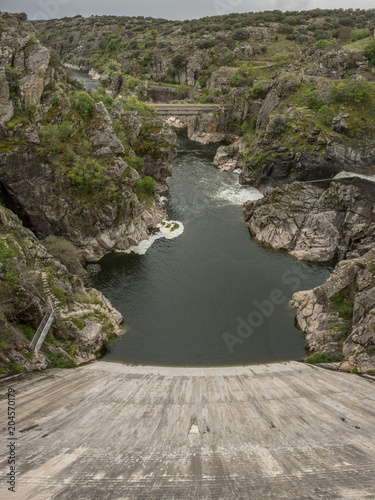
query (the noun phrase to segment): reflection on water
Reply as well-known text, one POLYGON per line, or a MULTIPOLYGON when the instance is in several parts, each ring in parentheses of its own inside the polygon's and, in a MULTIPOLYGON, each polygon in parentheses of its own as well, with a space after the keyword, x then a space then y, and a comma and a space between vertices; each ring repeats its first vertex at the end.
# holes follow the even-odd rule
POLYGON ((182 222, 185 229, 183 234, 174 240, 161 239, 155 242, 145 255, 106 255, 91 273, 93 285, 102 291, 122 313, 129 328, 128 333, 111 347, 105 360, 154 365, 203 366, 249 364, 302 358, 304 352, 304 337, 294 328, 294 313, 287 304, 293 293, 299 289, 308 289, 323 283, 329 274, 328 266, 297 262, 286 254, 270 250, 255 243, 243 223, 242 202, 247 199, 256 199, 261 195, 255 189, 238 185, 238 174, 219 173, 211 163, 217 146, 202 146, 182 138, 179 153, 174 164, 174 173, 170 181, 170 192, 166 201, 169 217, 182 222))

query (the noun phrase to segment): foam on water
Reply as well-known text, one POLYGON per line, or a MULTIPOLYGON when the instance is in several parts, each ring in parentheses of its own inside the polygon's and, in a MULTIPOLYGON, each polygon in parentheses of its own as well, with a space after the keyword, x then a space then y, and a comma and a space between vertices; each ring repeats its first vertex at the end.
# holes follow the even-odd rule
POLYGON ((155 241, 161 238, 169 239, 173 239, 181 235, 184 231, 184 227, 182 223, 177 221, 164 220, 162 223, 157 226, 159 231, 153 235, 147 240, 142 241, 136 246, 132 246, 128 249, 123 252, 127 254, 134 253, 140 255, 144 255, 147 251, 152 245, 155 241), (174 229, 174 227, 177 223, 178 228, 174 229))

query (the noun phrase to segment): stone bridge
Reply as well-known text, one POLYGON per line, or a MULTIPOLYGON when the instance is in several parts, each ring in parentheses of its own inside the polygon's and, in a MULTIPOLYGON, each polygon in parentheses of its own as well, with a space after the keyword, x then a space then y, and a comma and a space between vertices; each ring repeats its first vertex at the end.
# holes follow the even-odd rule
POLYGON ((194 117, 207 113, 213 112, 221 110, 230 111, 233 107, 229 105, 223 106, 224 105, 208 104, 175 104, 153 103, 152 105, 157 111, 159 116, 164 117, 179 117, 183 118, 194 117))

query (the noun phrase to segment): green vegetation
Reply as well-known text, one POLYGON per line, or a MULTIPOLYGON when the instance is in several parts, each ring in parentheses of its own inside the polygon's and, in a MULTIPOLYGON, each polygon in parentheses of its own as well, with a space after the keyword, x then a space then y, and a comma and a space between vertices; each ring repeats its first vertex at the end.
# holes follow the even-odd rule
POLYGON ((305 106, 310 109, 314 111, 318 111, 326 104, 319 90, 317 90, 313 84, 308 83, 301 85, 296 98, 296 103, 301 106, 305 106))
POLYGON ((350 105, 357 106, 371 105, 373 101, 373 97, 374 89, 372 84, 367 82, 355 80, 354 81, 342 82, 336 85, 333 85, 331 89, 331 98, 333 102, 337 104, 341 104, 346 103, 350 105))
POLYGON ((94 103, 94 99, 86 92, 82 91, 75 94, 74 99, 74 103, 76 108, 82 117, 84 118, 88 117, 91 113, 94 103))
POLYGON ((274 121, 273 124, 272 135, 271 133, 272 139, 276 139, 287 132, 290 128, 289 124, 287 122, 284 117, 280 116, 277 116, 274 121))
POLYGON ((333 109, 326 105, 323 105, 319 110, 317 114, 317 118, 320 123, 325 126, 329 127, 332 125, 332 121, 335 115, 335 113, 333 109))
POLYGON ((9 90, 11 98, 16 101, 19 99, 18 93, 18 89, 19 81, 22 76, 22 72, 21 72, 15 68, 14 68, 8 64, 7 63, 5 70, 5 74, 7 82, 8 80, 9 86, 9 90))
POLYGON ((370 34, 368 29, 357 29, 352 32, 352 40, 355 41, 363 39, 368 38, 370 34))
POLYGON ((314 48, 319 50, 323 50, 325 49, 329 42, 327 40, 323 40, 321 39, 314 43, 314 48))
POLYGON ((109 179, 106 172, 106 168, 94 159, 88 158, 89 159, 77 161, 67 174, 67 176, 70 181, 80 193, 86 195, 94 190, 101 189, 107 183, 109 179))
POLYGON ((368 58, 371 65, 375 66, 375 38, 371 40, 371 41, 369 44, 365 46, 363 51, 364 55, 368 58))
POLYGON ((328 363, 339 362, 343 360, 344 358, 343 354, 339 354, 332 356, 328 354, 323 353, 321 354, 317 353, 310 357, 304 359, 305 363, 313 364, 318 363, 328 363))
POLYGON ((157 112, 156 109, 149 105, 139 101, 135 96, 131 96, 127 99, 122 101, 123 103, 124 110, 129 112, 130 111, 136 111, 140 116, 151 117, 156 116, 157 112))
POLYGON ((73 126, 70 122, 64 121, 59 125, 54 125, 48 124, 40 134, 41 138, 41 142, 43 147, 43 153, 48 154, 54 154, 62 152, 63 147, 62 143, 66 142, 72 134, 73 130, 73 126))
POLYGON ((153 196, 154 196, 156 188, 156 181, 147 175, 146 177, 139 179, 135 184, 133 188, 134 191, 137 195, 140 201, 144 201, 148 199, 153 196))
POLYGON ((27 325, 19 324, 20 325, 16 325, 16 328, 23 333, 27 338, 27 339, 31 341, 35 334, 35 330, 27 325))
POLYGON ((338 292, 331 297, 331 305, 333 310, 337 312, 342 318, 346 320, 351 321, 353 317, 353 310, 354 304, 352 299, 345 297, 345 292, 338 292))
POLYGON ((140 174, 143 174, 144 168, 144 158, 141 158, 137 156, 135 156, 135 157, 127 159, 127 163, 133 168, 140 174))

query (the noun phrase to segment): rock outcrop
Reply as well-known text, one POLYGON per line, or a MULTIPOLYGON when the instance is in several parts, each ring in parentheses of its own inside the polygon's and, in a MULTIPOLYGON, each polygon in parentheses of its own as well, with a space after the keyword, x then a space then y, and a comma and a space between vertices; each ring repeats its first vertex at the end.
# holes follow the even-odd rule
POLYGON ((359 178, 351 178, 328 182, 328 187, 324 187, 319 183, 300 183, 296 182, 280 187, 267 189, 264 193, 264 198, 256 201, 247 201, 244 206, 246 225, 257 240, 270 246, 275 249, 288 251, 291 255, 300 260, 324 262, 365 254, 373 245, 375 240, 375 216, 374 205, 375 183, 359 178))
POLYGON ((50 54, 37 40, 30 24, 16 15, 0 14, 0 21, 6 18, 7 26, 0 39, 0 80, 4 81, 0 94, 0 187, 6 203, 38 237, 43 239, 51 235, 63 237, 71 241, 85 260, 97 260, 110 251, 123 251, 147 238, 166 215, 158 196, 143 196, 140 203, 137 193, 142 195, 142 183, 137 191, 136 183, 144 176, 151 176, 157 183, 157 192, 166 192, 168 179, 172 172, 172 163, 177 147, 176 135, 163 121, 154 117, 153 110, 133 99, 127 108, 125 101, 115 101, 104 93, 94 99, 86 93, 81 85, 67 82, 56 61, 56 68, 49 66, 50 54), (12 118, 15 109, 18 116, 12 118), (109 102, 108 109, 103 102, 109 102), (132 161, 139 171, 132 167, 132 161))
POLYGON ((334 364, 340 369, 364 372, 375 370, 375 253, 373 249, 363 256, 353 259, 341 261, 325 284, 312 290, 295 293, 290 304, 297 310, 297 323, 306 336, 306 346, 312 354, 326 354, 328 359, 339 360, 334 364))
POLYGON ((239 182, 257 187, 271 186, 278 182, 304 181, 331 178, 343 170, 359 173, 365 173, 375 165, 375 145, 372 120, 364 119, 356 108, 345 104, 338 107, 336 116, 331 118, 331 131, 319 121, 318 116, 305 105, 295 104, 304 99, 303 94, 307 86, 313 88, 320 100, 320 106, 330 104, 330 90, 335 81, 306 75, 297 67, 287 72, 279 70, 274 74, 269 92, 262 105, 257 118, 256 132, 250 144, 243 154, 244 165, 239 182))
MULTIPOLYGON (((0 342, 1 346, 0 359, 0 373, 16 372, 51 366, 69 366, 94 359, 102 353, 107 341, 122 333, 119 325, 123 318, 99 291, 85 287, 81 279, 76 275, 72 275, 58 259, 52 256, 30 231, 24 227, 18 218, 10 211, 0 205, 0 342), (45 313, 50 311, 50 303, 54 305, 55 321, 38 357, 34 356, 28 349, 30 342, 43 318, 45 313)), ((73 262, 75 257, 73 252, 68 258, 73 262)))
POLYGON ((228 124, 229 118, 229 113, 223 108, 221 108, 217 111, 209 113, 204 113, 198 116, 189 118, 188 123, 188 137, 192 140, 204 144, 224 142, 224 141, 233 142, 238 139, 238 136, 229 130, 228 124))

